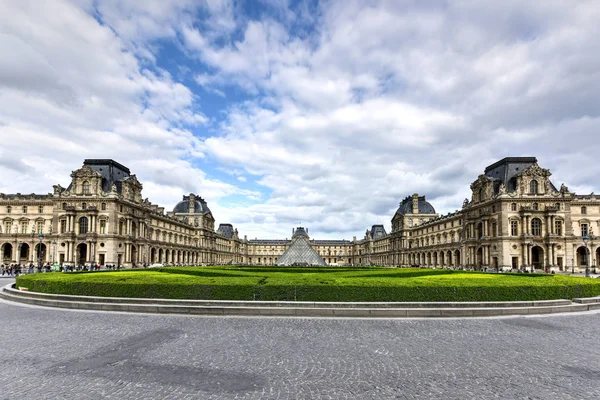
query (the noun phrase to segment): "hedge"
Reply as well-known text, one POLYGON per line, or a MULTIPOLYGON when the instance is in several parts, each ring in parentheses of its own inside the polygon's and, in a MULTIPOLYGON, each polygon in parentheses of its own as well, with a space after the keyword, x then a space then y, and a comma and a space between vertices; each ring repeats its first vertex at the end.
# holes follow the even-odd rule
POLYGON ((356 268, 324 269, 273 269, 249 267, 241 268, 194 267, 190 268, 167 268, 133 271, 72 273, 49 273, 26 275, 17 278, 17 287, 26 287, 32 292, 113 297, 185 299, 230 300, 374 302, 453 301, 521 301, 600 296, 600 280, 541 274, 488 274, 459 271, 411 269, 356 268))

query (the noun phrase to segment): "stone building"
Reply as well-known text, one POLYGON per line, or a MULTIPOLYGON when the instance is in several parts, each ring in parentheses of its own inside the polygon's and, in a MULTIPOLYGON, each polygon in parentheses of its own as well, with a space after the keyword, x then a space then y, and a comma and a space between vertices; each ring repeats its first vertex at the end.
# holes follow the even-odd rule
POLYGON ((85 160, 83 166, 71 174, 71 181, 67 188, 57 185, 46 195, 0 194, 0 263, 58 262, 71 265, 96 263, 130 266, 145 264, 230 264, 275 265, 298 261, 298 254, 308 254, 313 265, 367 265, 487 268, 554 268, 564 270, 579 270, 587 265, 595 265, 600 258, 600 240, 593 234, 600 231, 600 195, 574 195, 563 184, 559 189, 551 182, 549 170, 541 168, 534 157, 509 157, 490 165, 471 185, 471 198, 465 200, 460 210, 440 216, 425 197, 414 194, 403 199, 391 220, 391 231, 387 233, 383 225, 373 225, 360 240, 320 240, 310 238, 308 228, 293 228, 291 239, 241 239, 232 224, 221 223, 215 231, 215 220, 205 200, 196 194, 185 195, 170 212, 142 197, 142 185, 128 168, 112 160, 85 160), (290 250, 299 237, 315 251, 290 250))

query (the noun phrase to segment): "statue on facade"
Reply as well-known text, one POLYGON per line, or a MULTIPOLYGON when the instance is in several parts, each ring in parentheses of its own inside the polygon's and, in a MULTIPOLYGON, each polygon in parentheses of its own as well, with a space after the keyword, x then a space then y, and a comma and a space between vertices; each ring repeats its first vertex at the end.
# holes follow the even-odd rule
POLYGON ((506 193, 506 187, 504 183, 502 182, 501 181, 499 188, 499 194, 503 194, 506 193))

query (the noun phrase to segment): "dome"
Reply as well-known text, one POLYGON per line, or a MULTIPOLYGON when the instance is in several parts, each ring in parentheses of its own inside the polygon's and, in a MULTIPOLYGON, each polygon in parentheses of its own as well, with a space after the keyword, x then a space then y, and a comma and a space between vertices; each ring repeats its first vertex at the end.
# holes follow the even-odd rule
MULTIPOLYGON (((425 196, 417 196, 418 202, 418 214, 436 214, 434 207, 430 203, 426 201, 425 196)), ((413 214, 413 199, 416 197, 414 196, 409 196, 403 200, 400 204, 396 214, 413 214)))
POLYGON ((204 214, 211 213, 210 209, 209 209, 205 200, 198 196, 191 195, 189 196, 183 196, 183 200, 181 201, 174 207, 173 212, 176 213, 191 214, 189 213, 198 214, 204 214), (190 206, 193 202, 194 205, 193 210, 190 210, 190 206))

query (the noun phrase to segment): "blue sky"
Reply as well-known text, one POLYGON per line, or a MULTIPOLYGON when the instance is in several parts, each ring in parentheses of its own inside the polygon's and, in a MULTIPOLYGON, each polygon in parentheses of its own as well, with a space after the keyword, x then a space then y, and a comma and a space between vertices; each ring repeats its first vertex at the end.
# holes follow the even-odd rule
POLYGON ((564 183, 579 194, 597 191, 600 120, 600 54, 598 47, 600 8, 595 1, 499 2, 460 1, 446 2, 401 1, 171 0, 124 1, 58 0, 51 2, 10 0, 0 3, 0 137, 0 192, 48 193, 54 183, 68 185, 70 171, 79 168, 85 158, 112 158, 129 167, 144 184, 144 196, 170 210, 184 194, 195 192, 206 199, 218 223, 232 222, 247 237, 286 238, 299 221, 317 238, 360 238, 371 224, 383 223, 387 229, 400 200, 413 193, 425 194, 440 214, 456 210, 470 194, 469 185, 490 164, 506 156, 537 156, 542 167, 551 169, 556 186, 564 183))

